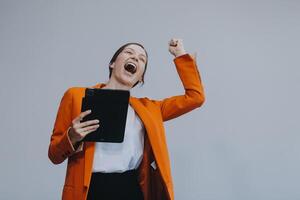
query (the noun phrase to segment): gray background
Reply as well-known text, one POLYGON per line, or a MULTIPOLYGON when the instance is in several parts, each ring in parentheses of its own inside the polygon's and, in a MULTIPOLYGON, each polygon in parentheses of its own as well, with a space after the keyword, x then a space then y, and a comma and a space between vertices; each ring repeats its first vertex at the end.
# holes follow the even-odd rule
POLYGON ((90 86, 108 79, 108 63, 115 50, 124 43, 134 41, 143 43, 149 52, 149 66, 145 80, 145 85, 132 91, 134 95, 139 97, 146 96, 157 99, 184 93, 183 89, 166 45, 171 37, 183 38, 186 50, 191 53, 197 52, 199 69, 204 83, 206 94, 206 102, 202 107, 181 117, 165 123, 174 181, 176 199, 203 200, 300 200, 300 157, 299 92, 300 74, 299 65, 300 1, 118 1, 1 1, 0 3, 0 36, 1 132, 0 199, 60 199, 65 174, 66 162, 60 165, 54 165, 48 160, 47 153, 50 137, 59 103, 65 89, 74 86, 90 86))

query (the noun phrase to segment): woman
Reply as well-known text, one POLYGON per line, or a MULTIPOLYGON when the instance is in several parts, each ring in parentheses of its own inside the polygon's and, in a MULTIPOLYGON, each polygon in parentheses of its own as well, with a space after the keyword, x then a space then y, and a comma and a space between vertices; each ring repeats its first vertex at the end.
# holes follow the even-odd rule
MULTIPOLYGON (((82 118, 93 111, 81 112, 81 101, 84 94, 85 88, 74 87, 67 90, 62 99, 58 111, 49 147, 48 156, 55 165, 61 163, 68 158, 68 163, 62 199, 97 199, 160 200, 168 199, 173 200, 174 196, 170 165, 164 129, 163 122, 179 116, 201 106, 205 99, 203 87, 196 64, 195 59, 184 51, 182 40, 178 39, 171 39, 169 43, 169 52, 175 56, 174 63, 185 90, 185 94, 171 97, 161 100, 153 100, 146 98, 137 98, 130 96, 126 125, 124 142, 120 144, 87 142, 80 142, 86 135, 94 131, 102 124, 96 119, 81 123, 82 118)), ((143 46, 137 43, 128 43, 120 48, 112 58, 109 66, 110 78, 106 84, 98 84, 92 88, 129 90, 139 83, 143 83, 148 60, 148 55, 143 46)))

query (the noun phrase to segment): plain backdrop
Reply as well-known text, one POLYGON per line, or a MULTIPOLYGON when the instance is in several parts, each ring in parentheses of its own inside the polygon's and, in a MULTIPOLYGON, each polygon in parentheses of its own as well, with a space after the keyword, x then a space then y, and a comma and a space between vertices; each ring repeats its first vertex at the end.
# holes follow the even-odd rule
POLYGON ((300 200, 300 127, 299 122, 300 116, 300 60, 300 1, 213 1, 186 0, 146 1, 139 0, 127 1, 32 1, 0 0, 0 56, 1 112, 0 116, 1 132, 0 199, 60 199, 65 176, 66 164, 54 165, 49 160, 47 154, 51 134, 59 103, 65 90, 74 86, 91 86, 108 80, 108 63, 115 50, 125 43, 133 41, 143 43, 149 54, 149 63, 145 78, 145 85, 132 90, 132 96, 160 99, 184 93, 184 91, 173 62, 173 58, 168 51, 168 40, 173 37, 182 38, 186 49, 189 53, 198 52, 198 65, 206 92, 206 102, 202 107, 180 117, 165 123, 172 168, 176 200, 300 200))

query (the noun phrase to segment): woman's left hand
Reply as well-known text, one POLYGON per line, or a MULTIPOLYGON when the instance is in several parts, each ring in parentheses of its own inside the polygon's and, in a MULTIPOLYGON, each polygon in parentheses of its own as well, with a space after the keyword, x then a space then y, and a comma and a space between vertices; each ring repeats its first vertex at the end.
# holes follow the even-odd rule
POLYGON ((186 51, 184 49, 182 39, 174 38, 172 38, 169 42, 169 52, 176 57, 186 54, 186 51))

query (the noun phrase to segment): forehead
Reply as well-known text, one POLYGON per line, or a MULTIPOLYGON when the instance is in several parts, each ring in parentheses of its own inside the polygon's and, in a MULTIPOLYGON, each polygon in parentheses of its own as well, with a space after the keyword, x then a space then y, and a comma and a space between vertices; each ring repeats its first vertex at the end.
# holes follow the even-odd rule
POLYGON ((140 55, 141 54, 145 56, 146 58, 146 53, 144 49, 138 45, 132 44, 127 46, 123 49, 126 50, 124 49, 129 49, 133 50, 140 55))

